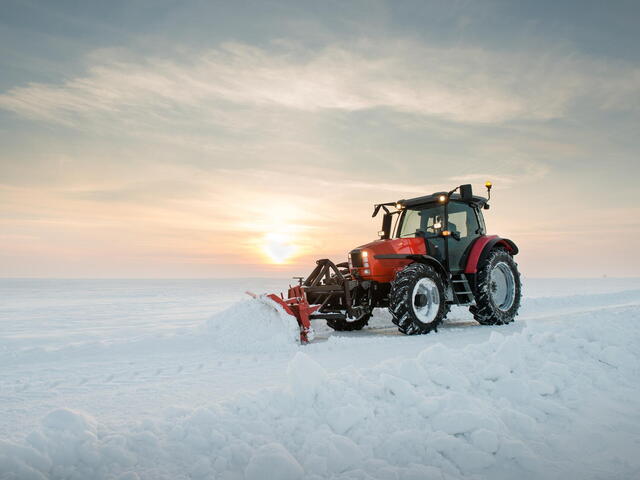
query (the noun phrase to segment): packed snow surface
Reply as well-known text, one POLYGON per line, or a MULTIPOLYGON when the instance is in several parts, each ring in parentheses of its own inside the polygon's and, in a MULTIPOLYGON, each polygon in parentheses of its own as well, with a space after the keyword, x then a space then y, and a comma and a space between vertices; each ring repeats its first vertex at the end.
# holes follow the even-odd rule
POLYGON ((209 281, 0 281, 2 334, 0 342, 0 479, 294 479, 621 478, 640 478, 640 280, 528 280, 521 316, 511 326, 479 327, 464 309, 454 309, 438 333, 415 337, 398 335, 384 312, 378 312, 368 328, 360 332, 333 332, 318 322, 316 343, 300 347, 295 326, 281 311, 259 300, 243 299, 243 289, 277 291, 287 283, 253 279, 243 282, 209 281))

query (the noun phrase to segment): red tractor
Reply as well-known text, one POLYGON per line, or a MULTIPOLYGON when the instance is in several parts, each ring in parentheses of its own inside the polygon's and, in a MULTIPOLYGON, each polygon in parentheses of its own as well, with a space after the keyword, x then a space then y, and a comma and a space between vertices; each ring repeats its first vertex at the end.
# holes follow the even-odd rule
POLYGON ((348 262, 336 264, 327 259, 321 259, 308 277, 299 279, 299 285, 290 288, 288 298, 271 294, 270 298, 280 304, 287 312, 296 317, 301 328, 301 341, 307 342, 311 319, 324 319, 331 328, 342 331, 361 329, 368 323, 374 308, 388 308, 393 322, 404 335, 424 334, 437 329, 453 305, 467 305, 475 319, 483 325, 501 325, 511 322, 518 313, 521 295, 520 276, 513 258, 518 252, 517 246, 510 240, 487 234, 482 211, 489 208, 491 183, 487 182, 487 198, 473 195, 471 184, 461 185, 453 190, 395 202, 374 205, 373 218, 383 210, 382 228, 379 233, 380 239, 360 246, 350 252, 348 262))

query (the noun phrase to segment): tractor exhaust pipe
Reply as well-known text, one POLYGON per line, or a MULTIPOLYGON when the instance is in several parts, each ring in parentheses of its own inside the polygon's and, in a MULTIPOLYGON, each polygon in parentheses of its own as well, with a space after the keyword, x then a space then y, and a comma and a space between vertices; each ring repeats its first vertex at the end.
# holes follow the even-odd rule
POLYGON ((385 240, 391 238, 392 215, 394 214, 389 213, 385 213, 383 217, 382 224, 382 228, 379 233, 380 239, 385 240))

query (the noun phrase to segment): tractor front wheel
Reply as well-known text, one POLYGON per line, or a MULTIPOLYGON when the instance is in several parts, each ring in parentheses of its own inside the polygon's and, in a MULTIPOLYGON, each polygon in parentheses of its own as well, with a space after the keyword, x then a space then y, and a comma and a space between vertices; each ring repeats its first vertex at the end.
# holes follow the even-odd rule
POLYGON ((360 306, 352 308, 351 312, 351 316, 346 311, 344 316, 338 316, 334 318, 327 319, 327 325, 331 328, 337 331, 351 331, 360 330, 369 323, 368 322, 372 315, 372 308, 367 306, 360 306))
POLYGON ((507 324, 513 321, 519 310, 521 297, 521 283, 517 265, 512 256, 505 249, 494 249, 478 269, 477 278, 477 286, 475 294, 476 305, 469 308, 475 320, 484 325, 500 325, 507 324))
POLYGON ((437 330, 437 326, 441 323, 448 311, 448 306, 445 299, 443 280, 438 272, 431 266, 419 263, 414 263, 409 265, 397 274, 391 285, 391 289, 389 297, 389 310, 391 314, 393 323, 397 325, 400 332, 409 335, 428 333, 432 330, 437 330))
POLYGON ((360 330, 367 325, 369 320, 371 316, 371 313, 367 313, 355 319, 349 317, 343 318, 327 319, 327 325, 331 328, 336 331, 353 331, 360 330))

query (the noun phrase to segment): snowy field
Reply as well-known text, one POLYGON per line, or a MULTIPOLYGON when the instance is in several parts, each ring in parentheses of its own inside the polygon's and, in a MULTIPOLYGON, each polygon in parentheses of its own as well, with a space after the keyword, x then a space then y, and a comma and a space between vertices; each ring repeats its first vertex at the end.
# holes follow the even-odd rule
POLYGON ((498 327, 478 326, 464 309, 454 309, 439 332, 417 337, 400 336, 382 311, 365 331, 336 334, 319 323, 313 345, 297 346, 295 324, 242 292, 268 292, 284 290, 288 280, 234 280, 82 281, 60 280, 0 280, 0 479, 326 479, 446 479, 465 478, 520 479, 640 479, 640 279, 525 280, 522 312, 514 324, 498 327))

